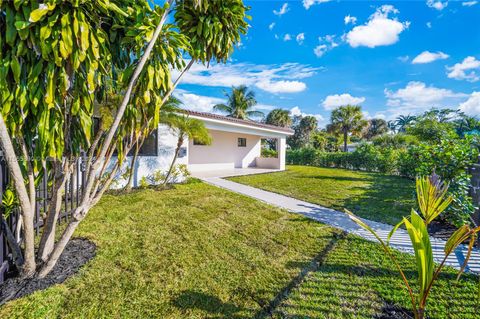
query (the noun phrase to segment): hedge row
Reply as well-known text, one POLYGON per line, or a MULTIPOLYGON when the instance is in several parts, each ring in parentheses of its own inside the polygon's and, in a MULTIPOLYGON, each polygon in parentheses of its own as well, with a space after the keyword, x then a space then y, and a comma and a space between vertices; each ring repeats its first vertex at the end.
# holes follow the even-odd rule
POLYGON ((292 150, 288 150, 286 156, 286 163, 295 165, 306 165, 324 167, 341 168, 398 175, 405 176, 411 178, 415 177, 416 165, 416 157, 414 152, 404 149, 382 148, 367 144, 362 144, 353 152, 348 153, 342 152, 325 152, 319 151, 313 148, 307 148, 292 150))

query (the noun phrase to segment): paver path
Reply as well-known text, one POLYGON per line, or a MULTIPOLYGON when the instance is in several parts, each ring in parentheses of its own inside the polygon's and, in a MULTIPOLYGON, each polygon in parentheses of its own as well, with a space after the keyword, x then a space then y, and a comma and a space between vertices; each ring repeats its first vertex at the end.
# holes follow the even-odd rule
MULTIPOLYGON (((227 180, 217 177, 207 177, 201 179, 210 184, 233 191, 288 210, 291 212, 301 214, 307 217, 360 236, 371 241, 377 241, 373 235, 359 226, 354 222, 344 213, 314 204, 289 197, 227 180)), ((399 229, 391 239, 391 246, 399 250, 413 254, 414 251, 409 239, 408 234, 405 230, 399 229)), ((467 250, 465 246, 461 246, 447 259, 447 264, 458 269, 459 269, 464 262, 467 250)), ((372 227, 383 240, 387 240, 386 239, 393 226, 363 219, 368 225, 372 227)), ((432 239, 432 246, 434 257, 436 262, 441 262, 444 257, 444 249, 445 241, 438 239, 432 239)), ((474 250, 468 265, 467 270, 473 272, 480 273, 480 251, 474 250)))

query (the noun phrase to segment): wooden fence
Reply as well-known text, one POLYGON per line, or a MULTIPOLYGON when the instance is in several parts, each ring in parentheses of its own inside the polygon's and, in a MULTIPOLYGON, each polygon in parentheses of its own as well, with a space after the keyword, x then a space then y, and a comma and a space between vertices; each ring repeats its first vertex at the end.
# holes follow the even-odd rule
MULTIPOLYGON (((71 211, 78 206, 80 199, 80 195, 83 191, 83 187, 85 178, 85 167, 83 158, 80 158, 76 164, 73 172, 70 177, 66 182, 62 194, 62 207, 58 221, 59 223, 68 222, 71 211)), ((34 226, 36 235, 40 235, 40 230, 43 225, 43 217, 46 213, 48 204, 51 199, 51 181, 48 180, 47 174, 46 174, 37 187, 36 194, 36 203, 34 221, 34 226)), ((0 226, 0 283, 2 283, 9 274, 12 269, 13 262, 12 257, 12 252, 6 241, 6 237, 2 228, 0 226)), ((3 198, 3 193, 8 186, 10 181, 8 169, 4 159, 0 156, 0 199, 3 198)), ((22 240, 20 230, 17 224, 19 213, 17 209, 8 216, 6 221, 9 227, 12 231, 17 241, 21 244, 22 240)), ((3 209, 0 209, 0 214, 4 213, 3 209)))

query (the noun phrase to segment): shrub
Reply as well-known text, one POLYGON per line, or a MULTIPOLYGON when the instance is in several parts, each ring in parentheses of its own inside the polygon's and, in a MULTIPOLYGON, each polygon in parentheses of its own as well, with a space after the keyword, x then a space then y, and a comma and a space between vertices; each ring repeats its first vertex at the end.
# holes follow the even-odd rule
POLYGON ((261 157, 268 158, 276 158, 278 157, 278 153, 277 151, 272 149, 262 148, 261 151, 261 157))
POLYGON ((386 134, 379 136, 375 137, 372 141, 373 145, 382 147, 405 148, 408 146, 418 144, 419 142, 416 136, 405 134, 394 134, 392 135, 386 134))

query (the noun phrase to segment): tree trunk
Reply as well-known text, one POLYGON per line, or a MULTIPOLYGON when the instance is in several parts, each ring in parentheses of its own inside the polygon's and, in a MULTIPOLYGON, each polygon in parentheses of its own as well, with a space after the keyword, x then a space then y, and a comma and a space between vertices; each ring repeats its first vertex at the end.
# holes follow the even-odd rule
POLYGON ((56 264, 58 260, 79 224, 83 220, 84 216, 84 212, 82 211, 85 207, 80 207, 75 210, 74 216, 77 215, 81 216, 73 219, 67 226, 62 235, 56 244, 52 252, 47 260, 43 265, 38 274, 38 278, 43 278, 48 275, 53 268, 56 264))
POLYGON ((174 167, 176 161, 178 157, 179 152, 184 140, 182 136, 182 134, 180 131, 180 135, 178 139, 177 146, 175 151, 174 156, 169 169, 165 178, 163 185, 165 185, 167 184, 174 167))
MULTIPOLYGON (((121 104, 118 109, 117 113, 111 127, 108 132, 98 157, 100 161, 103 161, 106 154, 108 150, 122 118, 129 102, 135 85, 146 63, 150 56, 154 46, 159 36, 168 15, 171 9, 174 0, 169 0, 166 4, 167 8, 164 12, 162 17, 154 32, 153 36, 133 73, 132 77, 130 79, 128 86, 121 104)), ((98 166, 93 168, 96 169, 98 166)))
POLYGON ((24 263, 21 270, 22 276, 29 277, 35 273, 36 264, 35 263, 34 240, 34 208, 35 203, 31 203, 28 195, 23 175, 18 162, 18 157, 17 157, 7 128, 2 115, 0 112, 0 143, 4 153, 9 169, 20 205, 23 222, 24 242, 25 247, 24 256, 24 263))
POLYGON ((142 141, 138 141, 135 146, 135 150, 134 154, 132 158, 131 164, 129 168, 129 173, 127 182, 124 189, 125 191, 130 192, 133 186, 133 177, 134 169, 138 155, 140 148, 141 147, 139 143, 143 144, 143 138, 142 141))
POLYGON ((22 254, 21 249, 15 237, 12 232, 3 216, 3 215, 0 211, 0 229, 3 234, 5 234, 6 239, 8 244, 11 248, 14 261, 15 264, 20 268, 24 262, 22 254))
POLYGON ((48 213, 45 221, 37 255, 37 258, 43 262, 47 260, 54 247, 57 221, 62 207, 62 192, 65 188, 65 184, 69 174, 67 164, 59 166, 58 161, 55 165, 55 171, 53 191, 51 200, 48 207, 48 213))
POLYGON ((347 144, 348 136, 348 132, 345 130, 343 134, 344 142, 344 152, 347 152, 348 150, 347 144))

